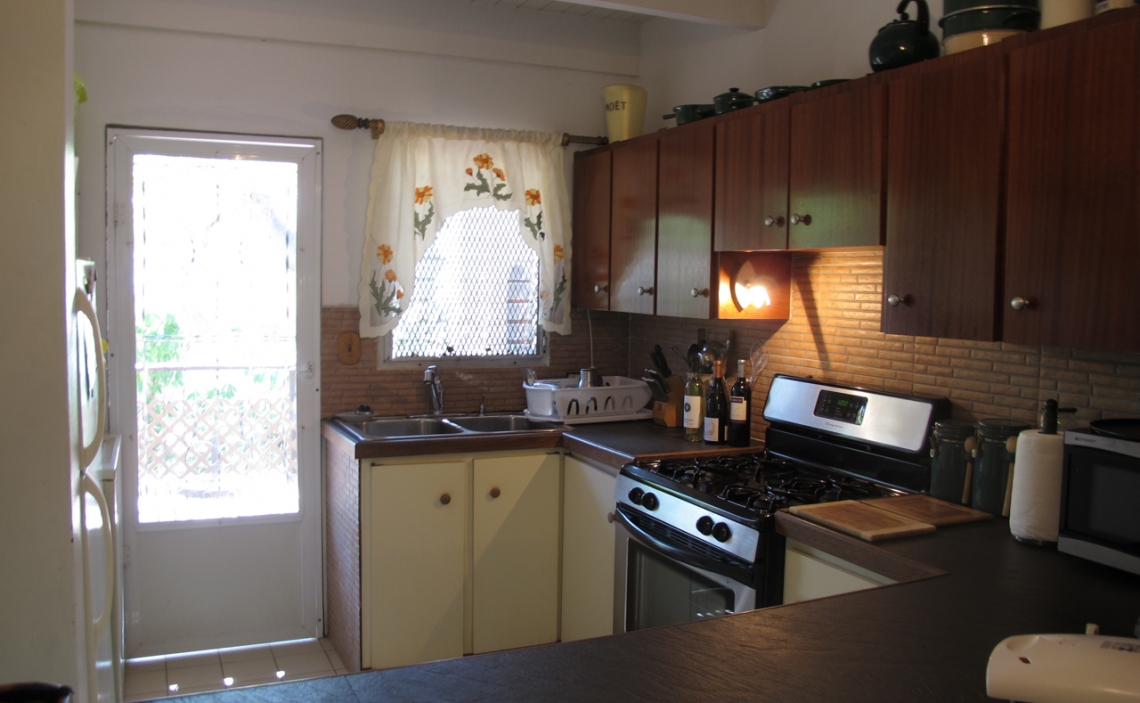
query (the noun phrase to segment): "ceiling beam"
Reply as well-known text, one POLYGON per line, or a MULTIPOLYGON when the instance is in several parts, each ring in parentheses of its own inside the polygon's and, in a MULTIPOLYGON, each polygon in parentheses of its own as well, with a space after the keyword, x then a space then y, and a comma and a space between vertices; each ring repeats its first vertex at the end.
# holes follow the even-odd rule
POLYGON ((633 13, 702 23, 728 25, 740 28, 754 30, 765 27, 769 19, 771 6, 775 4, 775 0, 624 0, 620 1, 604 0, 570 0, 577 4, 627 11, 633 13))

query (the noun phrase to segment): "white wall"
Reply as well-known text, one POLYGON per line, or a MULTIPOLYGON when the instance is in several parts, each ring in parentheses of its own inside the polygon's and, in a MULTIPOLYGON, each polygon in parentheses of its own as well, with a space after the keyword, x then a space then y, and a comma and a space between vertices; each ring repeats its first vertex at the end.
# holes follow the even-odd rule
POLYGON ((0 552, 0 682, 45 680, 84 689, 82 610, 78 595, 82 593, 78 493, 76 385, 73 326, 70 322, 74 283, 71 177, 71 4, 69 0, 6 0, 0 3, 0 146, 5 164, 0 173, 0 325, 0 473, 4 484, 0 496, 0 552))
MULTIPOLYGON (((765 29, 749 31, 656 18, 642 26, 641 81, 650 95, 646 129, 654 129, 672 124, 660 120, 660 116, 671 112, 674 105, 692 103, 711 103, 714 96, 736 86, 748 93, 773 85, 808 85, 814 81, 835 78, 857 78, 870 73, 869 46, 880 28, 897 17, 898 0, 777 0, 765 29)), ((941 0, 929 0, 932 31, 940 38, 941 32, 937 25, 942 6, 941 0)), ((908 13, 913 19, 917 14, 913 2, 908 13)))
POLYGON ((104 260, 104 129, 107 124, 324 138, 322 305, 356 305, 372 142, 366 131, 346 132, 333 128, 328 120, 339 112, 386 119, 601 135, 605 130, 600 88, 607 83, 628 81, 629 75, 530 64, 536 43, 591 56, 588 65, 627 67, 613 57, 637 56, 637 25, 503 8, 473 8, 453 0, 422 0, 420 13, 409 10, 404 0, 322 2, 320 16, 302 10, 315 4, 293 0, 223 3, 206 0, 151 0, 147 3, 170 11, 145 16, 148 22, 176 29, 126 26, 138 4, 127 0, 80 0, 77 4, 76 69, 85 79, 91 99, 79 108, 77 146, 80 156, 79 255, 104 260), (348 27, 369 24, 391 31, 394 26, 430 39, 434 26, 442 28, 426 46, 445 41, 466 25, 477 44, 501 48, 504 62, 332 44, 339 25, 346 44, 360 41, 361 33, 348 27), (234 36, 243 26, 252 34, 258 25, 266 28, 261 36, 234 36), (493 10, 490 16, 471 14, 493 10))

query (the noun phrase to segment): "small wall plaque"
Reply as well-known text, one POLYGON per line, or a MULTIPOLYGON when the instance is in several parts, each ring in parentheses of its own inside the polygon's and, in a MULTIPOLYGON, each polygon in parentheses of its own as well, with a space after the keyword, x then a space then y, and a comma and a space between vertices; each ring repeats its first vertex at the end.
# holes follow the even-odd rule
POLYGON ((344 331, 339 334, 337 338, 337 357, 340 362, 345 365, 353 365, 358 363, 361 359, 362 354, 361 343, 361 339, 358 333, 353 331, 344 331))

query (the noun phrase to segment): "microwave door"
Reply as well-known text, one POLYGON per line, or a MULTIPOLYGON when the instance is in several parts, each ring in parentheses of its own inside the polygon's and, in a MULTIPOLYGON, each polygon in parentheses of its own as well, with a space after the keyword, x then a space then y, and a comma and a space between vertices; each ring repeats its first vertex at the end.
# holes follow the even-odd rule
POLYGON ((757 593, 753 588, 732 578, 691 565, 671 547, 645 534, 616 511, 615 540, 614 632, 629 632, 645 628, 688 622, 755 609, 757 593))

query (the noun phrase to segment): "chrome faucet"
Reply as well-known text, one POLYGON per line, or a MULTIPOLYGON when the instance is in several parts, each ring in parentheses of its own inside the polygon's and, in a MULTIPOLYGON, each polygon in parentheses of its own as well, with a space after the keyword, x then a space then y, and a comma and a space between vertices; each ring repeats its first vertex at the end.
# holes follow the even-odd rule
POLYGON ((423 383, 428 386, 432 412, 435 416, 443 414, 444 392, 442 377, 435 365, 431 365, 425 369, 423 383))

